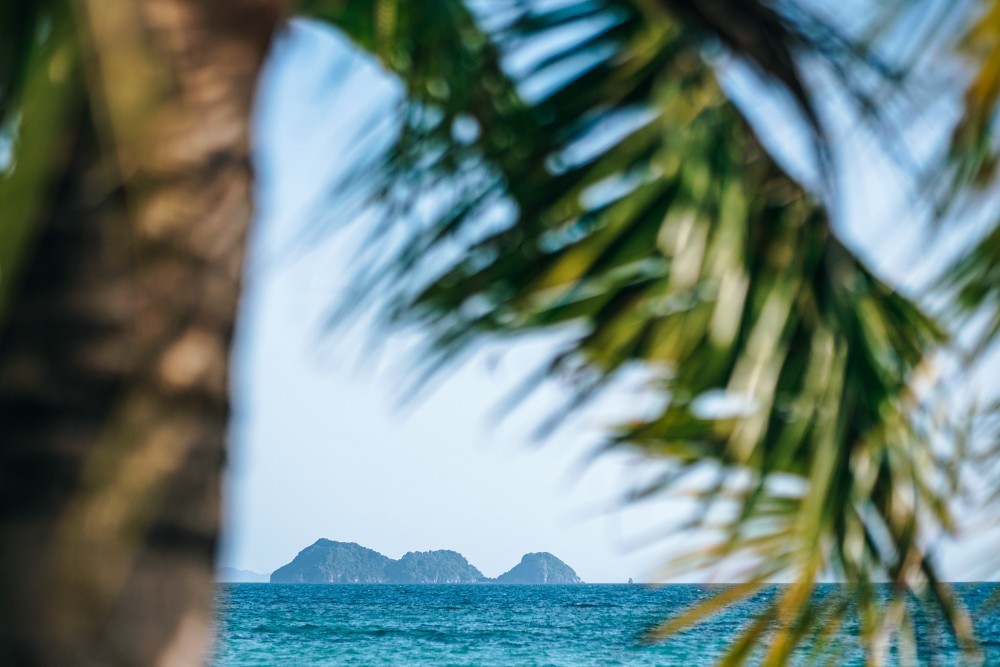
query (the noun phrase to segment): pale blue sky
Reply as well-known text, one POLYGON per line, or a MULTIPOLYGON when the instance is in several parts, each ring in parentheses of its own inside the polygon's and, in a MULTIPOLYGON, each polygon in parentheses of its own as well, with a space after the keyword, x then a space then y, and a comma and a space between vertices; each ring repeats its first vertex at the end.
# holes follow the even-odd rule
POLYGON ((258 119, 259 209, 236 356, 236 410, 222 564, 264 572, 275 569, 320 537, 361 543, 396 558, 409 550, 456 549, 490 576, 499 575, 529 551, 551 551, 568 562, 588 581, 620 581, 641 576, 658 564, 661 550, 631 551, 627 537, 661 524, 660 513, 617 512, 602 520, 632 475, 624 456, 581 465, 612 417, 591 413, 541 446, 530 431, 559 404, 559 389, 548 386, 512 416, 497 424, 490 413, 552 345, 544 340, 481 353, 446 377, 427 398, 414 405, 401 405, 399 387, 410 366, 413 336, 382 340, 377 354, 365 349, 370 337, 387 335, 369 325, 328 333, 321 324, 348 279, 352 244, 366 232, 363 220, 347 231, 311 237, 317 222, 332 229, 346 221, 318 215, 326 189, 349 153, 358 129, 393 93, 388 81, 372 68, 345 67, 346 48, 328 35, 297 25, 294 39, 283 43, 263 84, 258 119))
MULTIPOLYGON (((390 82, 329 33, 298 23, 274 56, 261 89, 256 131, 259 207, 235 358, 233 452, 227 483, 222 565, 270 573, 318 538, 358 542, 395 558, 409 550, 456 549, 491 577, 511 568, 528 551, 551 551, 574 567, 587 582, 647 580, 668 551, 684 545, 660 540, 645 548, 633 548, 686 510, 679 504, 660 501, 621 512, 614 498, 646 471, 624 454, 581 465, 607 426, 642 399, 624 390, 578 418, 540 446, 530 431, 559 404, 560 388, 548 385, 499 425, 490 412, 551 349, 552 341, 541 338, 483 351, 448 375, 425 400, 403 407, 397 399, 416 340, 364 326, 328 333, 321 324, 348 280, 351 249, 365 229, 361 219, 346 232, 333 230, 347 221, 326 214, 336 207, 322 205, 327 188, 348 159, 358 130, 394 92, 390 82), (378 355, 364 350, 373 337, 379 338, 378 355), (312 235, 321 224, 331 232, 312 235)), ((874 257, 884 272, 911 283, 921 277, 911 269, 921 240, 914 232, 896 232, 906 190, 889 161, 873 153, 864 173, 846 172, 847 203, 843 216, 850 239, 874 257)), ((782 144, 794 164, 795 149, 773 109, 761 109, 775 128, 769 140, 782 144)), ((964 578, 964 558, 948 557, 949 576, 964 578)), ((866 140, 860 133, 851 145, 863 146, 866 140)))

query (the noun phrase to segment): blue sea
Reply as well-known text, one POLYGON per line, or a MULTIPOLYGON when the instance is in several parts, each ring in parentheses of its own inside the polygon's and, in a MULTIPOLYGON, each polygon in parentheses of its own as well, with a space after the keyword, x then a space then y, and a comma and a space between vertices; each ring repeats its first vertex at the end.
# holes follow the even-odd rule
MULTIPOLYGON (((218 637, 212 664, 220 666, 305 665, 545 665, 582 667, 592 665, 711 665, 725 654, 728 644, 751 623, 770 597, 780 592, 775 586, 663 644, 649 645, 638 641, 642 630, 718 592, 718 586, 678 585, 656 588, 622 585, 513 586, 491 585, 305 585, 233 584, 221 586, 217 597, 218 637)), ((983 603, 998 590, 999 584, 957 584, 956 591, 973 613, 985 665, 1000 665, 1000 611, 983 603)), ((916 633, 918 642, 939 647, 933 665, 963 664, 956 644, 927 618, 920 618, 916 633)), ((838 636, 846 643, 846 652, 835 659, 835 665, 864 665, 864 656, 855 640, 857 621, 849 619, 838 636)), ((794 662, 808 665, 814 660, 801 651, 794 662)), ((822 586, 817 595, 837 593, 836 586, 822 586)), ((889 664, 901 663, 893 651, 889 664)))

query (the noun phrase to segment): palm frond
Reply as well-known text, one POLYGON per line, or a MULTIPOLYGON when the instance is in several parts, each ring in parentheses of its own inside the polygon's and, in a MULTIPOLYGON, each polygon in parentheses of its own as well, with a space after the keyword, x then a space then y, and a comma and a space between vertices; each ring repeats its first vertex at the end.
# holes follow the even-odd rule
POLYGON ((992 0, 980 0, 978 16, 968 26, 957 45, 959 52, 969 62, 973 71, 964 95, 962 115, 953 132, 949 149, 949 159, 954 170, 950 182, 951 188, 960 190, 968 186, 983 186, 991 183, 996 175, 997 154, 996 137, 996 111, 1000 96, 1000 3, 992 0))
MULTIPOLYGON (((1000 178, 998 171, 998 110, 1000 103, 1000 3, 993 0, 976 0, 964 3, 963 30, 958 32, 959 39, 950 43, 964 61, 968 74, 968 80, 961 103, 961 114, 953 129, 944 155, 932 168, 936 188, 932 189, 938 220, 951 223, 938 229, 953 232, 962 220, 979 218, 979 233, 939 274, 936 289, 945 295, 942 316, 964 345, 959 351, 959 382, 968 383, 976 368, 990 363, 997 351, 1000 338, 1000 218, 997 213, 1000 178)), ((967 435, 957 446, 969 462, 954 476, 965 476, 965 487, 987 489, 974 500, 970 511, 995 515, 1000 496, 1000 483, 996 474, 997 456, 1000 452, 1000 433, 997 428, 996 386, 974 387, 967 435)), ((982 566, 992 574, 997 566, 995 561, 982 566)))
MULTIPOLYGON (((818 578, 831 573, 857 585, 847 609, 860 613, 864 643, 875 653, 888 632, 906 642, 910 611, 903 599, 912 592, 944 611, 948 626, 966 647, 973 645, 967 616, 939 579, 927 547, 933 534, 953 529, 936 438, 948 437, 921 379, 946 334, 919 307, 876 277, 833 233, 823 207, 784 172, 719 85, 705 53, 720 40, 785 84, 807 109, 808 95, 799 87, 793 55, 803 34, 777 30, 778 45, 726 33, 739 27, 713 21, 711 13, 734 4, 584 0, 540 6, 510 2, 488 31, 464 3, 453 0, 415 9, 401 3, 308 3, 314 15, 333 20, 401 77, 408 94, 400 140, 382 165, 377 195, 388 215, 409 224, 405 246, 381 256, 359 280, 361 292, 378 289, 389 295, 388 321, 423 327, 435 341, 422 361, 437 370, 479 340, 561 327, 572 337, 546 369, 568 380, 578 409, 627 369, 641 367, 653 376, 665 407, 650 419, 622 425, 610 437, 609 448, 631 448, 683 467, 693 462, 713 463, 723 480, 701 491, 704 501, 729 508, 716 545, 685 555, 674 567, 700 570, 733 558, 748 563, 748 581, 789 576, 796 581, 771 608, 767 622, 779 630, 765 664, 785 664, 798 644, 843 620, 823 612, 811 593, 818 578), (711 397, 741 406, 736 410, 705 409, 711 397), (878 598, 876 581, 893 583, 889 601, 878 598)), ((709 604, 667 624, 653 635, 661 636, 703 619, 716 608, 709 604)), ((733 664, 746 660, 761 630, 752 628, 731 654, 733 664)), ((770 3, 741 3, 741 10, 786 25, 770 3)), ((664 476, 661 486, 641 493, 672 492, 674 477, 664 476)), ((754 592, 750 586, 729 592, 733 601, 754 592)))
POLYGON ((77 69, 78 53, 69 7, 55 0, 36 2, 15 0, 4 4, 0 12, 0 153, 7 153, 0 157, 0 209, 4 218, 0 228, 0 320, 2 320, 6 303, 31 246, 31 241, 37 231, 38 215, 59 165, 65 157, 65 148, 72 129, 65 126, 66 112, 81 95, 77 69))
POLYGON ((997 170, 999 155, 997 111, 1000 103, 1000 1, 979 0, 971 5, 973 10, 954 46, 965 62, 970 77, 962 100, 961 115, 953 129, 945 157, 935 167, 937 204, 942 219, 968 217, 970 213, 987 215, 986 224, 978 239, 941 272, 940 289, 951 297, 946 313, 959 327, 967 326, 978 318, 981 322, 977 339, 966 354, 966 361, 974 363, 993 346, 1000 336, 1000 288, 997 279, 1000 274, 1000 222, 995 213, 1000 175, 997 170))
POLYGON ((0 126, 6 125, 16 110, 18 102, 29 79, 31 53, 35 44, 39 37, 39 31, 47 12, 46 6, 51 2, 32 2, 28 0, 11 0, 0 7, 0 126))

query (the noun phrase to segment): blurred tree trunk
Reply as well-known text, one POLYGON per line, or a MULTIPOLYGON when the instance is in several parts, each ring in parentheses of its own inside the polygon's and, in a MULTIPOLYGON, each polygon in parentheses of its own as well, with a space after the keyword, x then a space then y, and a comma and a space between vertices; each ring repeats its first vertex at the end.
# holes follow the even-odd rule
POLYGON ((0 330, 0 665, 193 665, 202 660, 210 640, 213 561, 218 534, 220 477, 228 412, 228 353, 238 296, 244 243, 250 215, 249 119, 255 84, 269 44, 283 16, 280 0, 79 0, 72 19, 80 35, 90 98, 75 113, 66 169, 57 177, 35 246, 0 330))

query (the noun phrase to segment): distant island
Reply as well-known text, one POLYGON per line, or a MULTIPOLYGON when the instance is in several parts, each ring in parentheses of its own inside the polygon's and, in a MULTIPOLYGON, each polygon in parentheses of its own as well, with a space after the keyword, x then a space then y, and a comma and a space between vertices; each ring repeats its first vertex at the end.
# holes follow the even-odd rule
POLYGON ((269 575, 250 571, 228 567, 224 567, 216 569, 215 580, 221 583, 267 583, 269 580, 269 575))
POLYGON ((270 577, 270 583, 384 584, 577 584, 583 582, 571 567, 550 553, 531 553, 524 556, 519 564, 495 579, 486 576, 458 552, 447 550, 407 553, 397 561, 358 544, 321 539, 304 549, 289 563, 277 569, 270 577))
POLYGON ((523 556, 521 562, 509 571, 497 577, 496 583, 513 584, 548 584, 583 583, 575 571, 562 561, 550 553, 543 552, 541 553, 530 553, 523 556))

